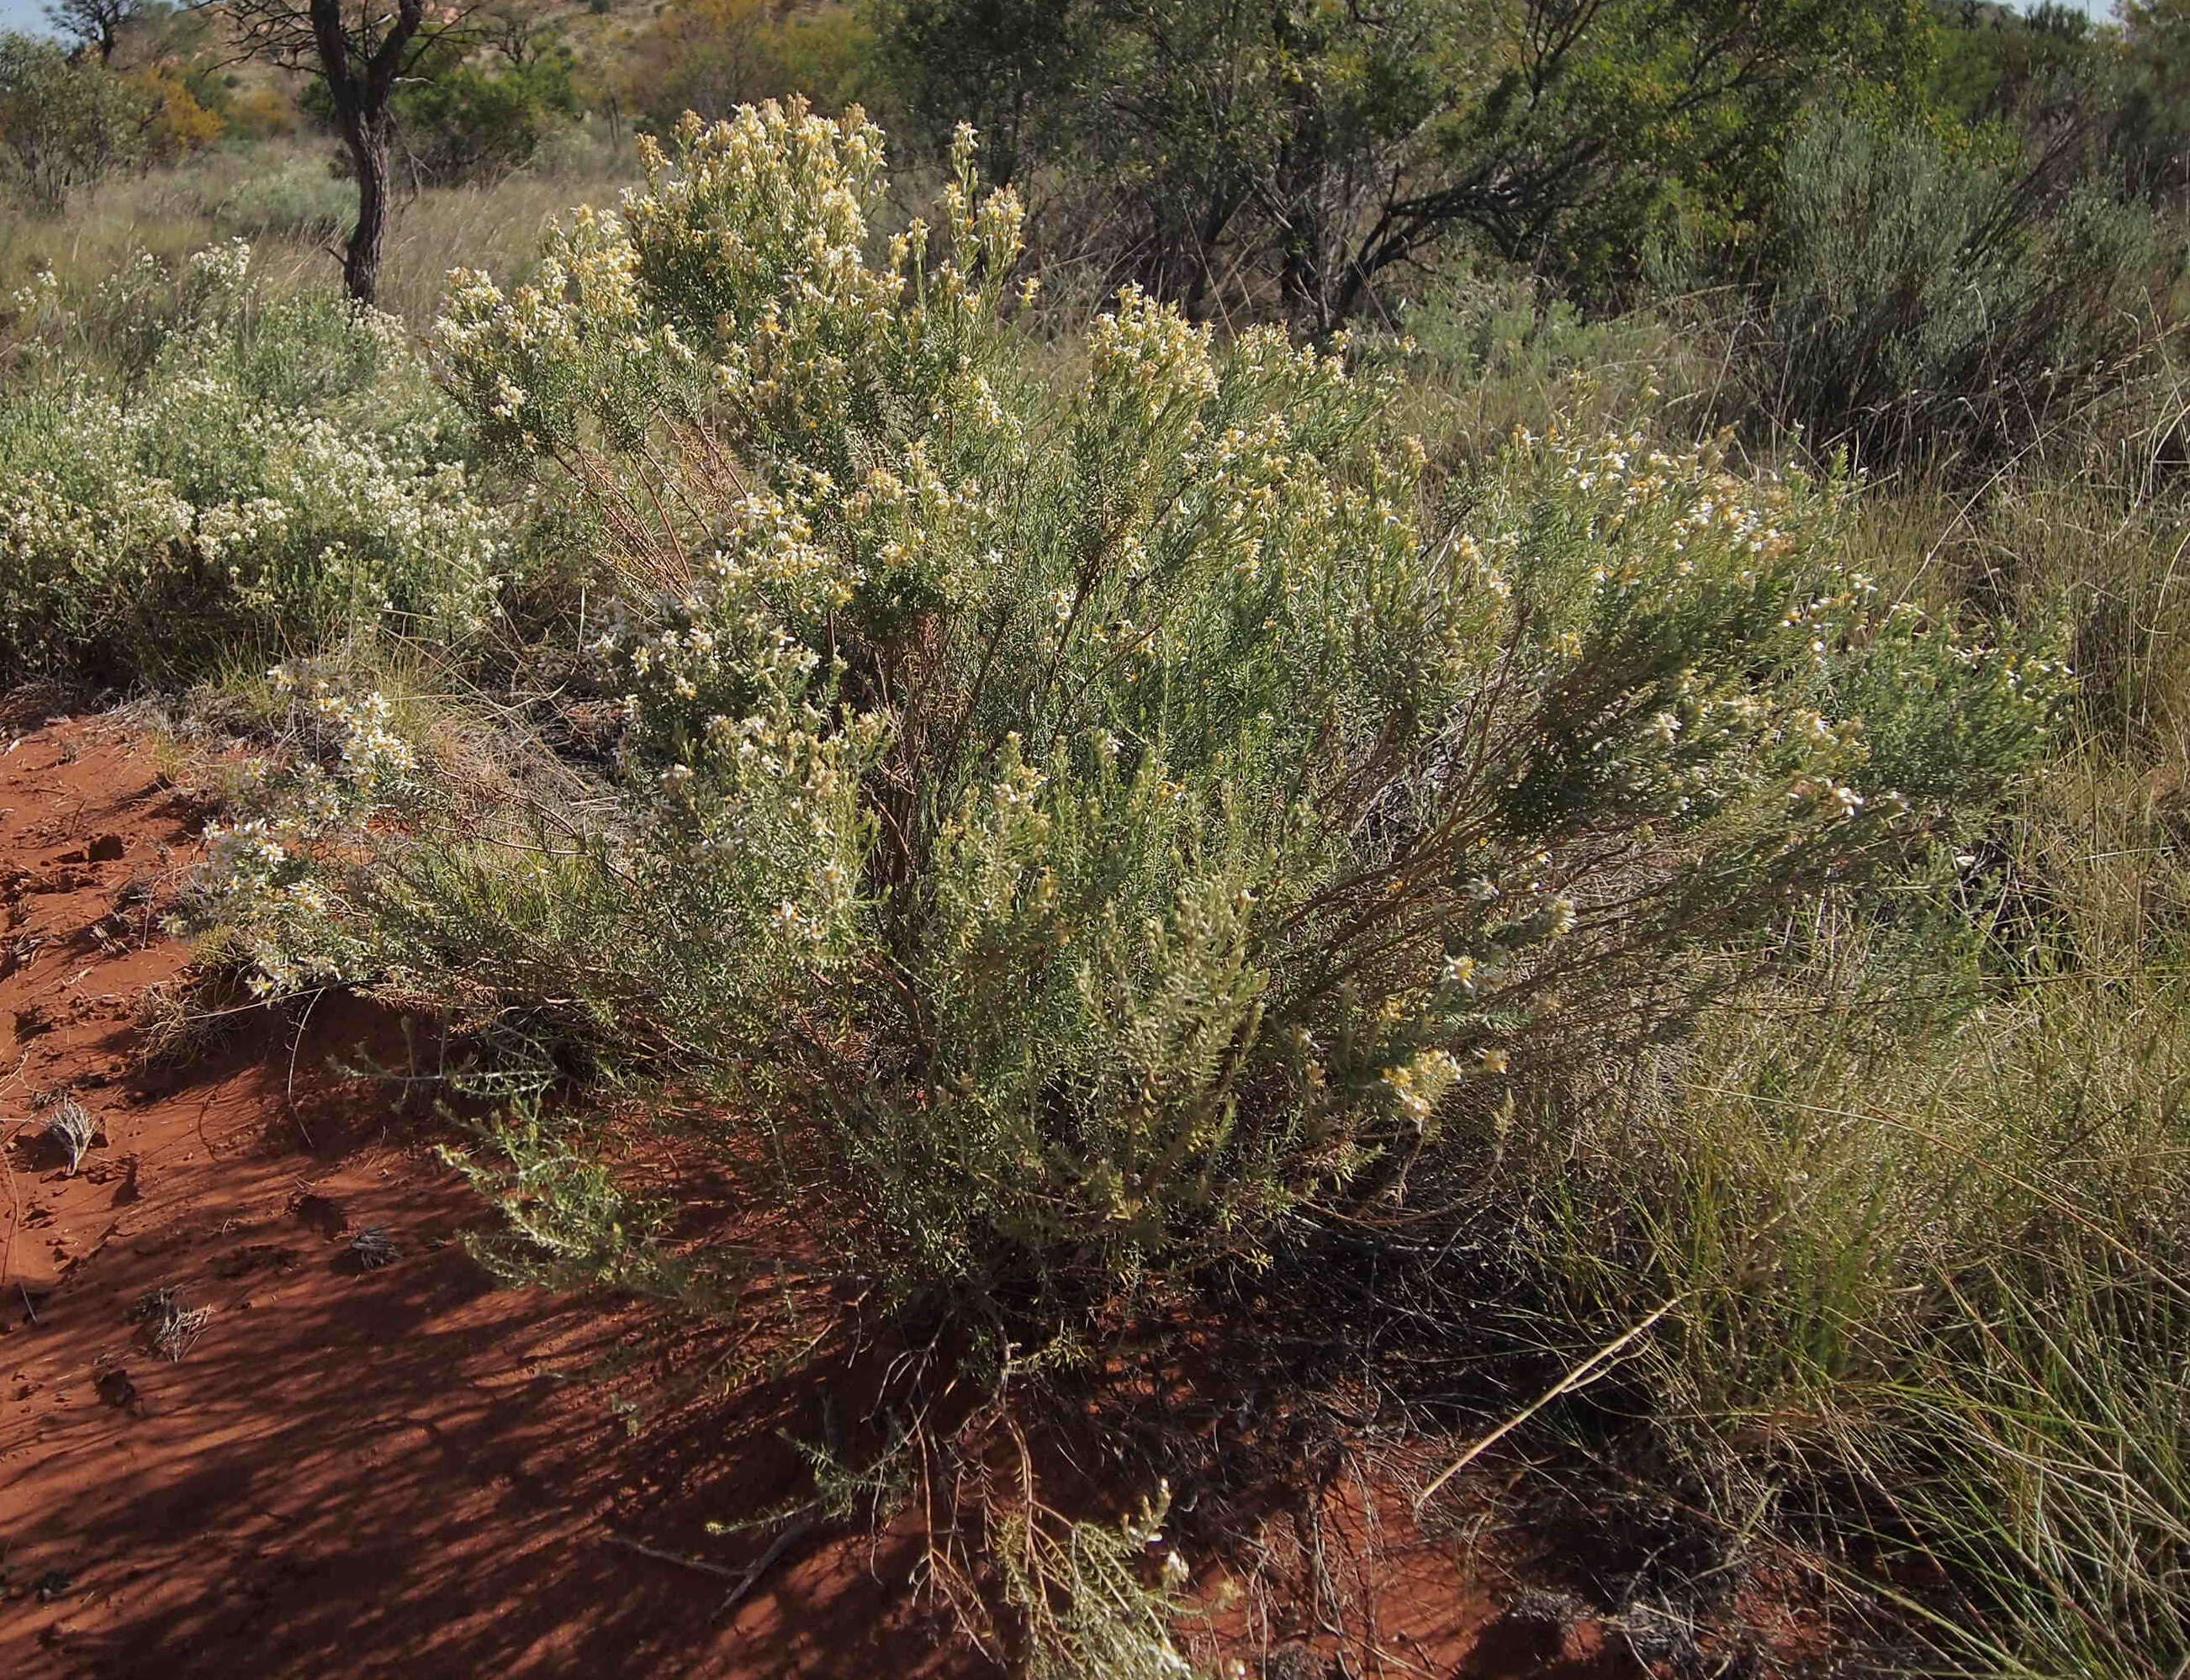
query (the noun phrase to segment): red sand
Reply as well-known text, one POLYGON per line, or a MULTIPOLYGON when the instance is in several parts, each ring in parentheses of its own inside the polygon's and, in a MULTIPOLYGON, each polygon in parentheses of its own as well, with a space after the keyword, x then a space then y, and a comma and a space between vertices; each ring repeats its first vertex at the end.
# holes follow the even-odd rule
POLYGON ((355 1008, 316 1008, 299 1043, 257 1034, 181 1076, 135 1079, 133 1021, 142 988, 177 975, 187 956, 137 908, 119 950, 88 932, 133 879, 169 894, 196 851, 191 809, 126 733, 77 722, 31 733, 0 757, 0 954, 25 952, 0 984, 0 1134, 9 1184, 0 1243, 0 1675, 763 1677, 907 1672, 934 1664, 902 1583, 847 1540, 789 1548, 731 1618, 718 1618, 725 1581, 612 1544, 611 1533, 730 1570, 751 1562, 769 1536, 708 1536, 708 1519, 746 1519, 796 1491, 773 1425, 801 1425, 799 1396, 751 1394, 733 1409, 667 1405, 660 1382, 604 1375, 659 1366, 678 1345, 667 1333, 638 1339, 636 1312, 541 1291, 499 1289, 451 1239, 483 1210, 433 1151, 430 1126, 394 1112, 382 1089, 329 1073, 372 1024, 355 1008), (168 1285, 213 1314, 200 1341, 176 1364, 148 1351, 129 1312, 146 1290, 168 1285), (39 1137, 33 1095, 65 1088, 99 1117, 105 1137, 72 1178, 39 1137), (345 1264, 346 1234, 377 1224, 394 1232, 401 1258, 371 1272, 345 1264))
MULTIPOLYGON (((498 1287, 454 1239, 487 1213, 434 1151, 435 1123, 328 1066, 371 1038, 384 1060, 402 1051, 384 1019, 331 998, 293 1027, 245 1012, 235 1043, 180 1072, 142 1074, 135 1055, 139 995, 182 971, 188 953, 158 933, 157 915, 196 855, 195 809, 127 730, 82 720, 32 732, 0 755, 0 1134, 8 1184, 0 1238, 0 1675, 228 1677, 833 1677, 991 1673, 912 1598, 911 1542, 823 1530, 792 1541, 729 1616, 723 1579, 769 1551, 769 1530, 710 1536, 707 1521, 747 1519, 801 1491, 803 1473, 782 1435, 819 1436, 827 1376, 702 1386, 725 1340, 598 1298, 498 1287), (201 1338, 177 1363, 150 1351, 131 1309, 156 1287, 213 1310, 201 1338), (40 1136, 34 1098, 65 1090, 98 1116, 104 1136, 73 1177, 40 1136), (400 1247, 394 1264, 361 1271, 345 1253, 350 1235, 383 1225, 400 1247), (611 1536, 707 1566, 648 1558, 611 1536)), ((1423 1541, 1388 1500, 1330 1494, 1324 1532, 1340 1544, 1345 1597, 1369 1615, 1341 1641, 1310 1625, 1268 1672, 1318 1674, 1342 1645, 1349 1675, 1632 1675, 1572 1628, 1515 1642, 1454 1543, 1423 1541)))

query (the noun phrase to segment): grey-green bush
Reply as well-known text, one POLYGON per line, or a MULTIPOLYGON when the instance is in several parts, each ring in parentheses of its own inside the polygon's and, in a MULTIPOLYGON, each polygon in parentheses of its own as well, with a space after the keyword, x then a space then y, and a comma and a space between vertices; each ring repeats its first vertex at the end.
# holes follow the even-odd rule
POLYGON ((14 189, 39 212, 56 215, 77 190, 91 185, 143 153, 146 98, 104 65, 90 57, 71 58, 54 41, 14 31, 0 31, 0 184, 14 189))
POLYGON ((356 187, 337 178, 326 160, 302 156, 288 159, 275 168, 248 175, 219 199, 212 210, 215 224, 224 233, 250 240, 275 235, 323 239, 346 231, 356 217, 356 187))
POLYGON ((686 130, 616 217, 583 212, 551 239, 537 281, 506 296, 480 278, 459 283, 441 337, 450 377, 487 439, 610 534, 618 575, 590 607, 600 680, 626 699, 617 797, 582 819, 510 801, 396 832, 290 829, 208 897, 276 973, 382 987, 459 1015, 491 1041, 552 1040, 703 1097, 678 1123, 731 1170, 752 1171, 843 1265, 986 1307, 1263 1253, 1277 1224, 1308 1205, 1364 1208, 1404 1196, 1527 1072, 1555 1081, 1614 1045, 1662 1033, 1762 958, 1741 942, 1794 896, 1898 857, 1932 817, 2011 781, 2040 744, 2059 679, 2049 664, 1891 602, 1835 557, 1833 486, 1742 482, 1707 454, 1655 452, 1640 439, 1523 439, 1433 518, 1420 493, 1421 452, 1380 421, 1387 393, 1331 356, 1252 332, 1225 353, 1173 312, 1131 291, 1091 328, 1079 370, 1055 386, 1035 378, 1003 318, 1019 217, 1008 191, 976 199, 969 140, 935 215, 869 263, 869 219, 884 191, 879 134, 791 106, 686 130), (1882 673, 1918 698, 1876 749, 1849 699, 1882 673))
POLYGON ((1776 213, 1779 268, 1756 353, 1762 399, 1780 417, 1803 424, 1818 448, 1847 442, 1868 462, 1969 455, 1989 460, 2037 443, 2122 374, 2156 329, 2148 285, 2165 282, 2172 260, 2148 212, 2114 202, 2098 187, 2059 185, 2057 167, 1971 145, 1958 152, 1933 132, 1830 109, 1813 115, 1787 149, 1776 213))

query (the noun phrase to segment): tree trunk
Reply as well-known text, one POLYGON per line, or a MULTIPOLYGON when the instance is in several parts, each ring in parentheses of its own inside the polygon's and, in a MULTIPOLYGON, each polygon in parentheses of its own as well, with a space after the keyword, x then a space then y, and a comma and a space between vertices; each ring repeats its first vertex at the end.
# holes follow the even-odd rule
POLYGON ((351 154, 359 187, 359 212, 345 252, 343 272, 345 287, 354 299, 368 305, 375 303, 387 211, 389 171, 389 126, 386 116, 359 112, 346 117, 342 125, 345 141, 351 154))
POLYGON ((398 78, 414 54, 424 16, 425 0, 397 0, 394 15, 377 14, 368 7, 363 29, 355 37, 345 21, 343 0, 307 0, 313 37, 340 131, 352 158, 359 184, 359 214, 344 256, 344 282, 349 293, 361 304, 375 303, 387 212, 391 143, 394 127, 389 103, 398 78))

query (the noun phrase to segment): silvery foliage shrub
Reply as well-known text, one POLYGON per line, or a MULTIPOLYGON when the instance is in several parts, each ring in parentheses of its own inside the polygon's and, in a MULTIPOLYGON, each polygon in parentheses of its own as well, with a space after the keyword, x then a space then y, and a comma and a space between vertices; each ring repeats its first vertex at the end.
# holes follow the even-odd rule
POLYGON ((262 300, 248 283, 249 249, 240 242, 198 253, 178 283, 144 257, 71 309, 48 276, 12 300, 26 326, 0 399, 0 680, 56 671, 117 682, 186 679, 247 647, 306 648, 380 625, 435 636, 459 633, 491 611, 505 538, 503 518, 478 499, 459 453, 462 433, 394 321, 324 294, 262 300))
POLYGON ((2166 289, 2179 265, 2150 215, 2091 185, 2060 189, 2055 168, 2013 156, 1957 153, 1935 132, 1825 109, 1806 122, 1788 147, 1776 215, 1781 267, 1757 349, 1767 400, 1824 443, 1847 443, 1867 460, 1966 451, 1988 456, 2030 445, 2096 400, 2122 390, 2127 371, 2152 344, 2155 309, 2147 287, 2166 289))
POLYGON ((1092 326, 1069 375, 1038 378, 1007 322, 1020 209, 1008 189, 976 197, 968 135, 935 218, 883 244, 871 228, 885 189, 880 133, 791 105, 684 130, 616 215, 582 212, 548 240, 539 280, 509 293, 463 279, 440 331, 449 374, 489 438, 612 533, 620 581, 594 652, 625 698, 621 792, 607 817, 505 806, 445 833, 388 829, 321 849, 325 910, 269 924, 349 979, 663 1074, 710 1099, 681 1122, 735 1171, 761 1170, 827 1250, 910 1287, 1115 1281, 1222 1254, 1258 1257, 1287 1215, 1446 1194, 1518 1079, 1554 1078, 1627 1038, 1664 1031, 1742 967, 1743 938, 1797 896, 1901 852, 1933 817, 1993 793, 2035 748, 2060 680, 2050 664, 1956 635, 1835 562, 1833 487, 1743 482, 1706 452, 1526 436, 1440 512, 1425 506, 1421 450, 1379 421, 1390 392, 1268 331, 1230 346, 1132 291, 1092 326))
POLYGON ((356 187, 334 176, 323 158, 307 156, 292 158, 275 168, 252 173, 229 190, 213 208, 213 219, 221 230, 249 238, 275 236, 330 238, 347 231, 355 215, 356 187))

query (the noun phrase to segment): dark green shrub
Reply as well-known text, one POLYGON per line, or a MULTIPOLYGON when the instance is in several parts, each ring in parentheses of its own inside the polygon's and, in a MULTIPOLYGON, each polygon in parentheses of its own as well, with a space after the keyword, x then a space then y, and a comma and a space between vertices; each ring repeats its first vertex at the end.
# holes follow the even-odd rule
POLYGON ((1357 9, 1288 1, 1249 8, 1208 0, 889 0, 877 8, 878 55, 909 117, 940 141, 962 119, 983 127, 990 178, 1042 186, 1041 241, 1113 280, 1128 279, 1194 315, 1283 311, 1305 331, 1326 334, 1350 318, 1378 318, 1429 252, 1467 237, 1598 297, 1633 285, 1648 233, 1677 210, 1722 243, 1754 230, 1772 188, 1779 149, 1817 89, 1835 78, 1894 78, 1921 54, 1921 13, 1899 0, 1521 1, 1509 7, 1415 0, 1357 9))
POLYGON ((466 65, 405 85, 392 101, 405 154, 417 180, 436 185, 489 180, 530 163, 546 134, 576 119, 578 110, 574 58, 568 48, 557 44, 521 64, 488 68, 466 65))

